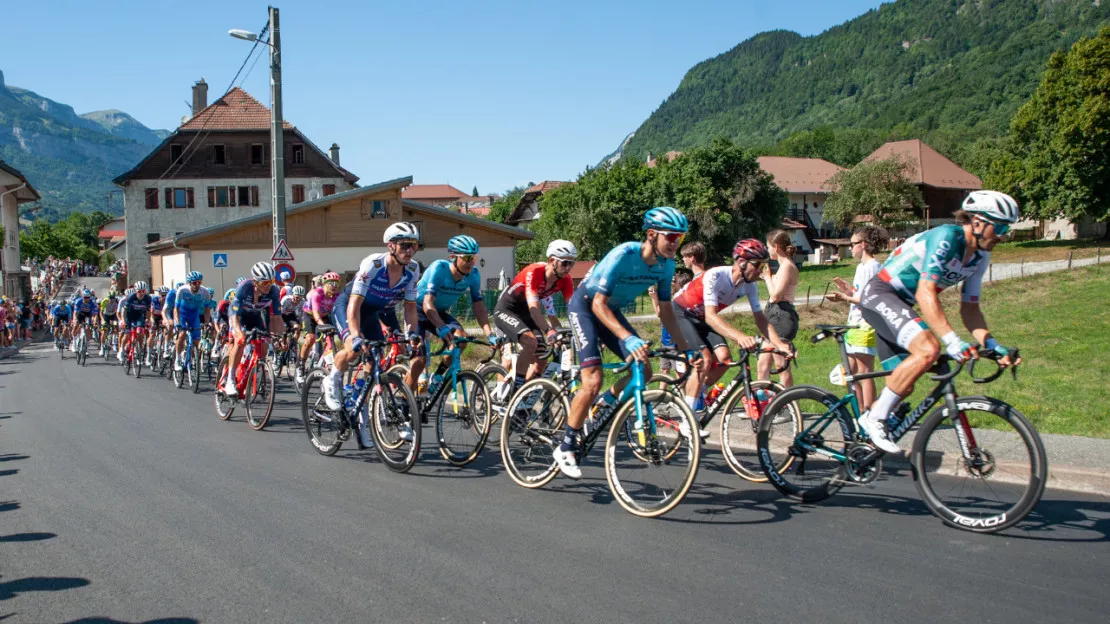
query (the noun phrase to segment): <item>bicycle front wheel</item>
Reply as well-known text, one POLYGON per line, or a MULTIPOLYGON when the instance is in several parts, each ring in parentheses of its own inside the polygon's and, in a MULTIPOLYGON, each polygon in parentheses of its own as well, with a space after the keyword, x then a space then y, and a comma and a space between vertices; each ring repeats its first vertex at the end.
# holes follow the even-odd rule
POLYGON ((510 381, 506 369, 499 364, 489 363, 479 367, 476 372, 483 380, 490 398, 491 418, 487 436, 487 444, 499 447, 501 431, 501 416, 511 398, 512 391, 511 386, 502 387, 502 381, 510 381))
POLYGON ((1011 527, 1026 517, 1041 498, 1047 479, 1047 459, 1042 441, 1032 424, 1017 410, 1004 402, 988 397, 961 397, 956 400, 957 413, 951 416, 946 405, 935 409, 923 422, 915 437, 911 458, 919 494, 931 511, 950 526, 978 533, 992 533, 1011 527))
POLYGON ((482 377, 472 371, 460 371, 451 387, 447 388, 443 398, 438 404, 436 428, 441 456, 451 464, 457 466, 464 466, 476 459, 484 447, 490 426, 491 414, 490 398, 482 377))
POLYGON ((370 427, 375 449, 382 462, 391 470, 402 473, 411 469, 418 458, 421 438, 421 427, 417 419, 418 409, 415 398, 401 376, 387 373, 380 376, 380 387, 371 389, 370 414, 370 427))
POLYGON ((850 412, 843 406, 831 411, 829 406, 837 404, 838 397, 817 386, 794 386, 779 393, 767 406, 760 419, 756 442, 760 465, 769 482, 781 493, 804 502, 815 502, 823 500, 839 491, 847 481, 847 472, 844 462, 854 435, 854 421, 850 412), (797 413, 802 420, 801 433, 785 438, 776 423, 776 416, 783 413, 797 413))
POLYGON ((234 412, 236 399, 227 396, 224 391, 226 376, 235 374, 228 370, 229 364, 229 359, 225 357, 219 362, 217 373, 217 383, 214 392, 214 400, 217 413, 221 420, 228 420, 234 412))
POLYGON ((636 423, 636 404, 633 399, 621 405, 610 426, 605 447, 605 470, 610 489, 619 504, 628 512, 641 517, 657 517, 670 511, 682 501, 692 485, 697 473, 700 455, 699 423, 682 398, 666 390, 646 390, 642 395, 644 414, 643 423, 636 423), (680 423, 674 427, 659 425, 660 420, 680 423), (655 433, 652 433, 649 419, 655 420, 655 433))
POLYGON ((246 385, 244 399, 246 419, 249 426, 256 431, 264 428, 271 417, 274 402, 275 382, 274 369, 269 361, 259 361, 251 372, 250 377, 246 385))
POLYGON ((561 442, 566 421, 570 411, 568 396, 559 385, 547 379, 539 378, 526 383, 515 393, 507 406, 501 422, 500 450, 507 473, 514 482, 525 488, 539 488, 551 481, 559 473, 552 452, 561 442))
POLYGON ((330 410, 325 403, 323 392, 323 384, 326 373, 323 369, 313 369, 305 375, 301 397, 302 417, 309 440, 318 453, 328 456, 334 455, 342 446, 344 439, 343 414, 342 410, 330 410))
MULTIPOLYGON (((784 390, 779 383, 767 381, 753 381, 750 386, 754 394, 760 389, 771 398, 760 402, 754 395, 745 400, 746 396, 743 392, 736 393, 724 409, 724 414, 721 420, 721 448, 727 464, 739 477, 752 482, 766 482, 767 478, 760 465, 757 453, 757 434, 761 419, 765 417, 772 420, 770 425, 772 429, 769 439, 771 445, 788 444, 802 429, 802 414, 794 404, 785 404, 774 414, 767 411, 770 399, 784 390)), ((795 459, 781 448, 774 448, 771 453, 777 460, 776 471, 781 474, 795 459)))

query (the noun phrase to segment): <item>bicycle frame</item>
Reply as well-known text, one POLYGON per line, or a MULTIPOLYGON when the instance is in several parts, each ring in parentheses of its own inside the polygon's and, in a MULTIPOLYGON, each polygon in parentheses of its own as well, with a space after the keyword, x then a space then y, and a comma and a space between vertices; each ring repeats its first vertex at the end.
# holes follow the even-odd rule
MULTIPOLYGON (((737 360, 729 363, 718 363, 717 366, 740 369, 729 382, 717 397, 712 408, 706 410, 706 417, 698 423, 703 429, 719 414, 723 413, 724 406, 730 403, 736 393, 742 393, 749 397, 752 393, 751 387, 752 379, 750 368, 750 358, 753 353, 741 349, 737 360)), ((762 350, 755 353, 777 353, 773 350, 762 350)), ((777 374, 786 368, 776 370, 772 370, 770 374, 777 374)), ((763 415, 761 409, 759 416, 763 415)), ((752 419, 754 424, 757 419, 752 419)), ((788 361, 786 366, 790 366, 788 361)))
MULTIPOLYGON (((450 376, 450 387, 454 388, 457 384, 457 376, 461 369, 461 349, 459 345, 469 343, 490 346, 487 342, 466 338, 453 337, 449 343, 445 343, 444 347, 429 357, 450 357, 451 359, 448 370, 442 373, 443 381, 436 390, 435 395, 430 395, 424 404, 420 405, 421 415, 428 415, 433 405, 437 405, 442 396, 446 393, 448 386, 448 376, 450 376)), ((463 389, 463 400, 466 405, 470 405, 470 399, 464 384, 463 389)), ((489 358, 483 364, 491 361, 498 353, 498 349, 493 349, 489 358)))
MULTIPOLYGON (((237 370, 227 374, 234 374, 238 396, 242 397, 250 376, 249 372, 255 368, 259 361, 259 353, 267 349, 268 341, 264 338, 265 334, 262 334, 256 330, 252 330, 246 344, 250 346, 251 350, 250 354, 241 358, 237 370)), ((190 344, 191 348, 191 340, 187 340, 190 344)))

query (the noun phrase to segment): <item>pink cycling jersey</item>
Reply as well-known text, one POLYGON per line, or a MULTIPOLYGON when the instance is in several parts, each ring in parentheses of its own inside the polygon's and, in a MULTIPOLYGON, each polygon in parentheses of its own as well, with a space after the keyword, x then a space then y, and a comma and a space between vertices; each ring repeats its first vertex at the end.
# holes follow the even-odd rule
POLYGON ((323 287, 317 287, 311 291, 305 299, 303 309, 307 312, 312 313, 314 312, 325 319, 331 312, 339 293, 333 296, 328 296, 325 292, 323 287))

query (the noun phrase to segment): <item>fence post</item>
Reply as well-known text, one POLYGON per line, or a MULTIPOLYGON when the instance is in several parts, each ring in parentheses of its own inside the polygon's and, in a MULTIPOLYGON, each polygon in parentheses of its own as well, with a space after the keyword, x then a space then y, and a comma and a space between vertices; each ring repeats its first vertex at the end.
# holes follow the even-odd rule
POLYGON ((1072 260, 1073 252, 1069 251, 1068 262, 1068 270, 1072 269, 1072 260))
POLYGON ((1020 276, 1024 278, 1024 259, 1022 256, 1020 260, 1021 261, 1020 268, 1020 276))
POLYGON ((810 296, 811 286, 807 286, 806 297, 806 306, 809 307, 810 305, 810 296))
POLYGON ((993 282, 993 264, 989 264, 988 267, 988 282, 993 282))

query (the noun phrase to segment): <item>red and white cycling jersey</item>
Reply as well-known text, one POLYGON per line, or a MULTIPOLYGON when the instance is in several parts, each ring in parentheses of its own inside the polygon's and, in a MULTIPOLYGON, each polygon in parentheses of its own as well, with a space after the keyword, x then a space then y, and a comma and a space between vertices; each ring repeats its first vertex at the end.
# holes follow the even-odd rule
POLYGON ((553 303, 550 298, 557 292, 562 292, 565 301, 569 301, 573 293, 573 283, 569 275, 556 280, 549 288, 546 283, 546 263, 534 263, 527 266, 513 278, 510 287, 503 292, 498 303, 520 317, 528 314, 528 301, 538 301, 544 304, 545 310, 548 314, 554 315, 553 303))
POLYGON ((711 307, 718 312, 746 295, 753 312, 761 311, 757 284, 740 281, 739 285, 733 283, 731 277, 732 266, 727 265, 712 268, 697 276, 679 291, 673 300, 675 304, 683 309, 688 316, 704 319, 706 309, 711 307))

